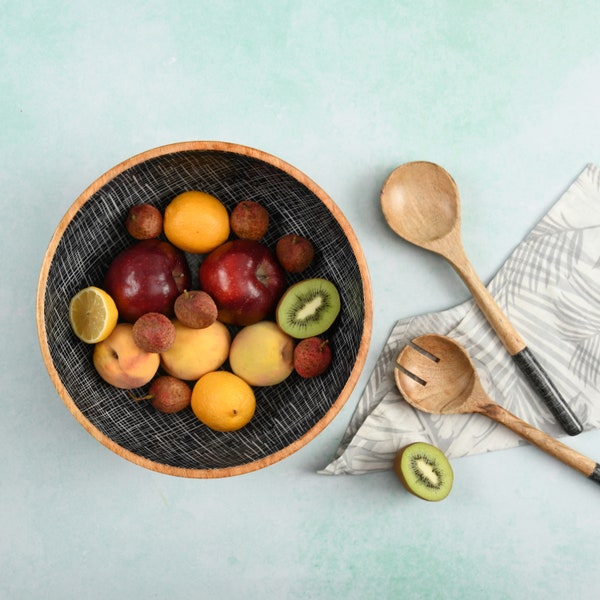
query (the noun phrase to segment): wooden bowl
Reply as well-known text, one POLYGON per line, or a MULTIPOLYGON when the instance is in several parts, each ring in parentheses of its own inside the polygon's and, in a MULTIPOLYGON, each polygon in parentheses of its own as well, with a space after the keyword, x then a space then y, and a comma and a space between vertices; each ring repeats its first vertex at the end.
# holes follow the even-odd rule
MULTIPOLYGON (((222 142, 187 142, 158 147, 125 160, 97 179, 76 200, 57 226, 44 258, 37 291, 37 325, 42 354, 51 379, 64 403, 83 427, 110 450, 140 466, 170 475, 203 478, 231 476, 257 470, 289 456, 318 435, 335 417, 349 397, 365 363, 372 326, 372 297, 367 267, 360 245, 348 221, 330 197, 303 173, 278 158, 253 148, 222 142), (147 402, 134 403, 127 391, 108 386, 97 374, 92 363, 92 347, 79 341, 72 333, 68 318, 68 305, 72 296, 86 285, 102 285, 104 274, 113 257, 134 241, 123 227, 128 208, 135 203, 148 202, 163 210, 174 196, 192 188, 216 195, 230 210, 243 199, 259 200, 271 214, 270 226, 264 242, 272 248, 281 235, 294 231, 311 239, 316 249, 314 264, 301 275, 288 275, 289 283, 310 277, 326 277, 338 286, 343 301, 340 315, 328 334, 334 350, 333 364, 324 375, 306 381, 294 373, 280 385, 255 389, 258 409, 249 425, 235 432, 221 433, 208 429, 187 409, 172 416, 160 413, 147 402)), ((187 255, 194 274, 200 257, 187 255)))

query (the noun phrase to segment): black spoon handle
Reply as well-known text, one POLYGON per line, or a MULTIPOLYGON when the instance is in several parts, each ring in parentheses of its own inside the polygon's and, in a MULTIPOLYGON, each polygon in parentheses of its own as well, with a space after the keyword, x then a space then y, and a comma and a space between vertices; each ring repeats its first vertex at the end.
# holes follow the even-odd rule
MULTIPOLYGON (((583 427, 575 414, 561 395, 543 368, 531 352, 528 347, 524 347, 522 350, 513 355, 513 359, 525 376, 536 390, 546 405, 564 429, 570 435, 577 435, 583 431, 583 427)), ((600 472, 596 476, 600 478, 600 472)))
POLYGON ((455 238, 452 243, 435 251, 439 251, 449 260, 461 277, 471 292, 476 303, 496 333, 523 373, 560 424, 568 434, 573 435, 581 433, 583 428, 580 422, 552 382, 544 370, 531 353, 524 341, 498 305, 488 289, 477 276, 465 253, 459 238, 455 238))

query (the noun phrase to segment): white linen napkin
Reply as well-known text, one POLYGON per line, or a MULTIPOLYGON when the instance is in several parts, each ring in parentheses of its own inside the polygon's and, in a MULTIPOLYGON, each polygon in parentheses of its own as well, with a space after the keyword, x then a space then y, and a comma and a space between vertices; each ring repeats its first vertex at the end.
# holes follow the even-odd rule
MULTIPOLYGON (((520 244, 487 287, 587 430, 600 428, 600 168, 589 164, 570 187, 520 244)), ((332 462, 319 472, 323 474, 361 474, 390 468, 398 448, 414 441, 426 441, 440 448, 450 459, 513 447, 525 442, 511 431, 481 415, 431 415, 417 411, 406 403, 396 388, 393 373, 396 358, 405 344, 419 335, 434 333, 451 336, 466 349, 474 363, 484 388, 491 398, 525 421, 555 437, 564 436, 564 431, 532 389, 473 301, 469 300, 449 310, 403 319, 396 323, 369 379, 332 462)))

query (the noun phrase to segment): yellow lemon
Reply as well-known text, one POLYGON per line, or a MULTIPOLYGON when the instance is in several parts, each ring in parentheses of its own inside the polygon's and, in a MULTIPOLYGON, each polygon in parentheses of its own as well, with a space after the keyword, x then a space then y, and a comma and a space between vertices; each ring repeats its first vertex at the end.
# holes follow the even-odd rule
POLYGON ((103 290, 94 286, 90 286, 79 291, 71 300, 69 306, 69 319, 75 335, 84 342, 92 344, 102 341, 108 337, 115 328, 118 318, 118 311, 114 301, 110 295, 103 290))
POLYGON ((225 206, 215 197, 207 193, 196 191, 187 191, 175 197, 167 206, 164 213, 163 229, 167 238, 173 245, 186 252, 200 254, 207 253, 224 243, 228 239, 230 232, 229 214, 225 206))
POLYGON ((213 371, 202 376, 196 383, 192 392, 191 406, 194 413, 199 420, 212 429, 220 432, 235 431, 246 425, 254 416, 256 405, 255 395, 252 389, 243 379, 228 371, 213 371))

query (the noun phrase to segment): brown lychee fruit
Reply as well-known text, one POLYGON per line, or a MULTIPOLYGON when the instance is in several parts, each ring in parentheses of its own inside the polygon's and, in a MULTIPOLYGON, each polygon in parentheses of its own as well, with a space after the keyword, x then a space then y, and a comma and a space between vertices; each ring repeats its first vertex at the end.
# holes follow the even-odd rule
POLYGON ((174 325, 168 317, 161 313, 155 312, 150 312, 142 315, 134 322, 132 332, 134 342, 138 347, 147 352, 154 353, 159 353, 167 351, 175 341, 176 330, 174 325))
POLYGON ((208 327, 216 321, 218 316, 218 310, 216 304, 211 296, 206 292, 199 290, 194 290, 190 291, 185 291, 176 298, 174 306, 175 317, 184 325, 190 328, 201 329, 208 327))
POLYGON ((279 239, 276 245, 276 255, 282 267, 289 273, 299 273, 308 268, 312 262, 314 257, 314 248, 312 242, 305 237, 295 234, 287 234, 279 239))
POLYGON ((332 353, 329 341, 316 336, 299 341, 294 350, 294 368, 299 375, 304 378, 311 378, 323 374, 330 366, 332 359, 332 353))
POLYGON ((141 240, 157 238, 162 232, 163 228, 163 216, 159 209, 152 205, 145 203, 132 206, 129 210, 125 221, 125 225, 128 232, 134 239, 141 240))
POLYGON ((262 239, 267 231, 269 223, 269 214, 265 207, 254 201, 246 200, 238 203, 231 212, 230 219, 230 226, 232 231, 238 238, 258 241, 262 239))
POLYGON ((156 410, 164 413, 171 414, 178 412, 186 408, 190 405, 192 391, 189 385, 185 382, 175 377, 168 375, 162 375, 155 379, 151 384, 147 395, 139 398, 132 397, 137 401, 148 400, 156 410))

